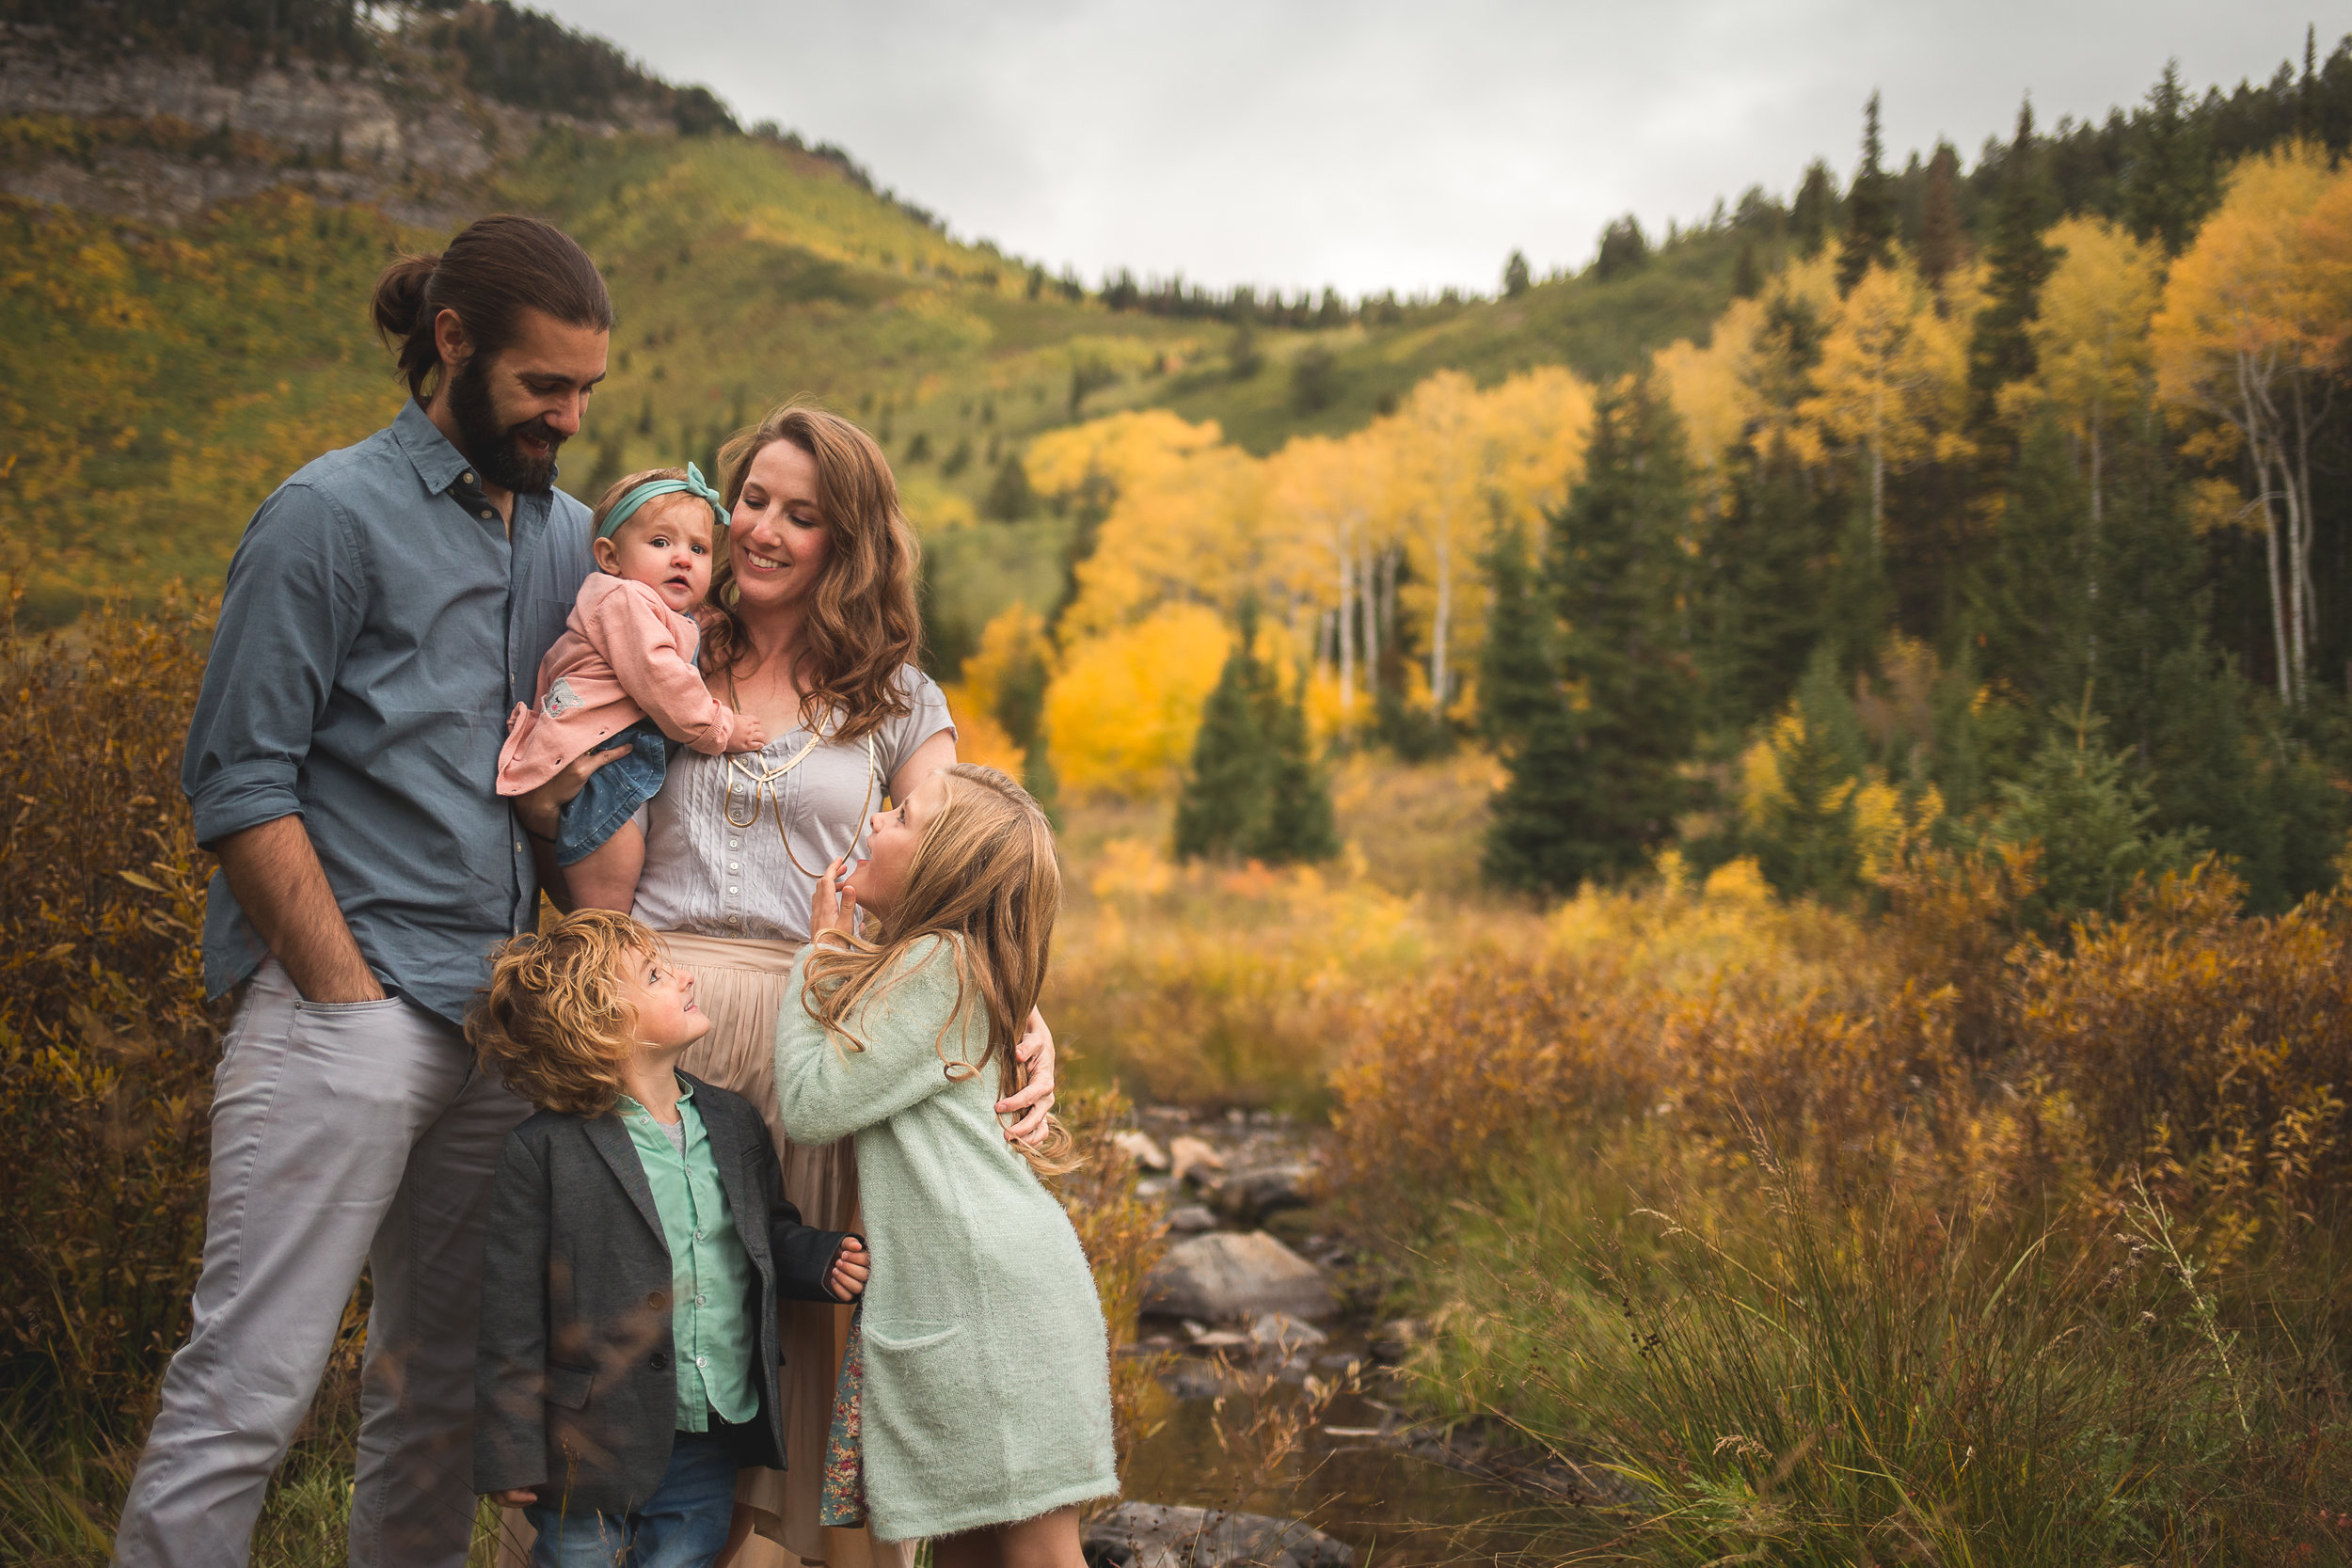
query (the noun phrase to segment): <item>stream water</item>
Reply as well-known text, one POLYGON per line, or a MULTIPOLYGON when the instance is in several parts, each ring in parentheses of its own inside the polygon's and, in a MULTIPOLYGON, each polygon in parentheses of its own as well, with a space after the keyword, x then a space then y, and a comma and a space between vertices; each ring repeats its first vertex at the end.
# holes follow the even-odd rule
MULTIPOLYGON (((1359 1548, 1359 1562, 1376 1568, 1499 1560, 1528 1544, 1532 1498, 1422 1454, 1395 1435, 1402 1412, 1376 1388, 1336 1394, 1300 1429, 1310 1402, 1298 1386, 1278 1379, 1222 1370, 1217 1357, 1180 1354, 1170 1359, 1160 1380, 1164 1396, 1146 1416, 1125 1476, 1125 1495, 1133 1499, 1244 1511, 1303 1521, 1359 1548), (1248 1430, 1261 1417, 1279 1433, 1271 1443, 1248 1430), (1217 1409, 1216 1389, 1225 1385, 1225 1407, 1217 1409)), ((1320 1378, 1343 1378, 1345 1358, 1363 1355, 1360 1336, 1334 1323, 1331 1342, 1316 1351, 1320 1378)))
MULTIPOLYGON (((1200 1325, 1147 1317, 1137 1353, 1158 1357, 1158 1394, 1140 1420, 1124 1479, 1128 1500, 1241 1511, 1302 1521, 1358 1548, 1359 1568, 1417 1568, 1425 1564, 1517 1560, 1539 1538, 1557 1544, 1564 1529, 1579 1534, 1580 1515, 1552 1490, 1557 1479, 1515 1472, 1508 1461, 1482 1465, 1475 1440, 1450 1442, 1412 1422, 1411 1389, 1371 1354, 1364 1323, 1343 1316, 1316 1323, 1323 1342, 1287 1352, 1216 1341, 1238 1338, 1234 1324, 1200 1325), (1309 1375, 1326 1391, 1319 1398, 1305 1386, 1309 1375), (1229 1331, 1200 1338, 1203 1326, 1229 1331)), ((1179 1113, 1146 1112, 1145 1124, 1155 1136, 1207 1135, 1232 1168, 1306 1153, 1309 1139, 1288 1128, 1219 1120, 1172 1125, 1179 1113)), ((1265 1227, 1313 1254, 1321 1238, 1305 1236, 1309 1216, 1294 1212, 1268 1218, 1265 1227)), ((1142 1195, 1173 1206, 1199 1202, 1200 1195, 1161 1179, 1146 1182, 1142 1195)), ((1219 1227, 1254 1228, 1227 1216, 1219 1227)))

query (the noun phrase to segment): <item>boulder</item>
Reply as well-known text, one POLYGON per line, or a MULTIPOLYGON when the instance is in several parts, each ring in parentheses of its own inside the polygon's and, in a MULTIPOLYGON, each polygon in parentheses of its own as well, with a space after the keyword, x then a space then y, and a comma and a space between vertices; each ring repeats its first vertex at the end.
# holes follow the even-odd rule
POLYGON ((1262 1313, 1280 1313, 1303 1320, 1327 1316, 1336 1309, 1331 1291, 1319 1270, 1268 1234, 1216 1232, 1189 1237, 1173 1244, 1145 1278, 1145 1311, 1158 1314, 1213 1320, 1251 1319, 1262 1313))
POLYGON ((1122 1130, 1113 1134, 1110 1141, 1140 1169, 1155 1172, 1167 1171, 1170 1165, 1169 1156, 1149 1134, 1136 1130, 1122 1130))
POLYGON ((1180 1234, 1193 1234, 1216 1229, 1217 1218, 1215 1212, 1206 1206, 1187 1203, 1169 1212, 1168 1222, 1170 1229, 1180 1234))
POLYGON ((1258 1315, 1251 1323, 1247 1337, 1249 1343, 1261 1353, 1271 1353, 1287 1358, 1302 1351, 1319 1347, 1327 1342, 1328 1336, 1311 1324, 1283 1313, 1269 1312, 1258 1315))
POLYGON ((1225 1160, 1214 1146, 1196 1136, 1183 1134, 1172 1138, 1168 1147, 1171 1163, 1170 1178, 1180 1183, 1194 1170, 1223 1170, 1225 1160))
POLYGON ((1251 1220, 1281 1209, 1303 1207, 1312 1203, 1317 1176, 1316 1167, 1303 1161, 1291 1161, 1231 1170, 1216 1182, 1214 1191, 1217 1206, 1237 1218, 1251 1220))
POLYGON ((1354 1568, 1355 1548, 1298 1521, 1206 1509, 1130 1502, 1124 1504, 1086 1527, 1082 1548, 1090 1568, 1239 1568, 1245 1564, 1269 1568, 1354 1568))

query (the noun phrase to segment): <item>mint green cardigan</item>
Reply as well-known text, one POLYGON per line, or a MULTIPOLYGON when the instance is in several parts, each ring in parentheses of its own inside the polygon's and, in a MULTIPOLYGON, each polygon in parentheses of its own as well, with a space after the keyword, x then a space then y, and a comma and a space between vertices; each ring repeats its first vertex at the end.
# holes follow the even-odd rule
POLYGON ((863 1457, 867 1508, 882 1540, 912 1540, 1020 1520, 1117 1493, 1106 1330, 1089 1269, 1069 1217, 1003 1135, 996 1069, 951 1082, 941 1059, 977 1061, 987 1042, 987 1011, 975 991, 957 1019, 958 979, 946 937, 919 942, 848 1022, 866 1051, 828 1037, 803 1008, 806 950, 795 964, 777 1024, 775 1075, 784 1127, 795 1143, 815 1146, 855 1134, 860 1211, 874 1266, 864 1305, 863 1457))

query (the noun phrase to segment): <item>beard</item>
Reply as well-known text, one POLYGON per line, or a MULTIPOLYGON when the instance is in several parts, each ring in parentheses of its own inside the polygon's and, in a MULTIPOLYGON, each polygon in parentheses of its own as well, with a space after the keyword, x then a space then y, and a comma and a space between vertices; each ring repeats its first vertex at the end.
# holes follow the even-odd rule
POLYGON ((509 426, 501 423, 490 388, 485 356, 473 356, 452 375, 449 384, 449 406, 462 440, 462 449, 486 483, 516 493, 546 493, 553 487, 561 445, 566 437, 539 418, 509 426), (526 437, 545 443, 549 450, 545 457, 532 455, 521 444, 526 437))

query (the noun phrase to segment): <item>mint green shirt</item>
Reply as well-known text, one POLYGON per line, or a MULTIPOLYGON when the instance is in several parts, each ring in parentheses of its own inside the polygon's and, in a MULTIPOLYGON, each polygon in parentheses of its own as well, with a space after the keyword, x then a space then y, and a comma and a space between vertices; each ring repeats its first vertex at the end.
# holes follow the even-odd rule
POLYGON ((679 1127, 666 1127, 632 1098, 621 1095, 616 1107, 634 1144, 648 1180, 673 1265, 674 1356, 677 1373, 676 1430, 696 1433, 707 1431, 709 1411, 733 1423, 749 1421, 759 1405, 753 1383, 755 1338, 751 1319, 755 1276, 735 1223, 690 1085, 680 1082, 679 1127), (672 1136, 682 1131, 682 1151, 672 1136))

